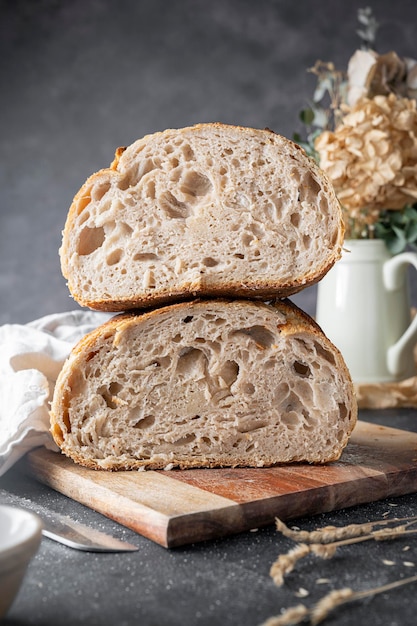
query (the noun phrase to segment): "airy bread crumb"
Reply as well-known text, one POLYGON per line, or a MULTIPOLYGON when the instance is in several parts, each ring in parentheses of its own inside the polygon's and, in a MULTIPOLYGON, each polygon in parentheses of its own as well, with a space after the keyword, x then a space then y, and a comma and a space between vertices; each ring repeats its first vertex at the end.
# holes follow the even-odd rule
POLYGON ((131 469, 143 467, 155 469, 236 466, 259 467, 291 462, 324 463, 339 458, 356 421, 357 411, 352 382, 341 355, 313 321, 290 302, 280 301, 270 304, 246 300, 208 300, 171 305, 141 314, 118 315, 85 337, 74 350, 62 369, 56 384, 51 410, 52 434, 64 453, 83 465, 94 468, 114 469, 131 469))
POLYGON ((75 197, 67 218, 60 252, 62 270, 74 299, 82 305, 101 310, 119 311, 171 302, 195 296, 268 298, 285 297, 318 281, 340 257, 344 230, 340 206, 326 176, 298 145, 270 131, 217 124, 201 124, 192 127, 155 133, 137 141, 125 149, 119 148, 110 168, 101 170, 89 178, 75 197))

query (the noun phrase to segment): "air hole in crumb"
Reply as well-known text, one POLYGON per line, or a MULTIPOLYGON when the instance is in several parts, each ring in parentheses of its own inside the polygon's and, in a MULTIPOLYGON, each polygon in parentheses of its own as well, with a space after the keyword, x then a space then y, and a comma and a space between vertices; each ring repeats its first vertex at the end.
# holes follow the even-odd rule
POLYGON ((341 419, 345 419, 347 417, 348 413, 348 411, 346 406, 344 403, 340 403, 338 404, 339 410, 339 412, 341 419))
POLYGON ((182 150, 183 156, 186 161, 189 161, 194 160, 195 156, 195 154, 193 150, 190 145, 186 144, 182 147, 182 150))
POLYGON ((242 385, 242 392, 248 395, 253 395, 255 391, 255 388, 253 384, 249 382, 247 382, 242 385))
POLYGON ((290 219, 291 223, 297 228, 299 226, 300 220, 300 215, 297 213, 292 213, 290 219))
POLYGON ((248 247, 253 240, 254 240, 254 236, 249 234, 243 234, 241 238, 242 242, 245 247, 248 247))
POLYGON ((269 330, 263 326, 259 325, 254 325, 254 326, 247 328, 240 329, 232 333, 232 336, 241 335, 247 336, 253 340, 256 344, 258 348, 264 349, 269 347, 274 344, 275 340, 274 334, 269 330))
POLYGON ((167 191, 161 195, 159 203, 161 208, 169 218, 176 219, 183 219, 187 218, 190 214, 190 209, 184 202, 180 202, 171 192, 167 191))
POLYGON ((299 361, 295 361, 293 364, 293 368, 296 374, 304 378, 307 378, 311 376, 311 371, 309 366, 299 361))
POLYGON ((310 198, 316 198, 321 188, 320 185, 310 172, 308 172, 304 176, 300 186, 299 191, 300 201, 308 200, 310 198))
POLYGON ((174 441, 172 445, 176 446, 187 445, 193 442, 196 438, 195 434, 191 433, 187 435, 182 437, 175 441, 174 441))
POLYGON ((118 225, 120 234, 123 236, 128 236, 132 234, 133 230, 133 229, 130 225, 125 222, 120 222, 118 225))
POLYGON ((211 190, 212 186, 211 182, 205 175, 195 171, 189 171, 184 178, 183 184, 180 189, 185 194, 194 197, 206 195, 211 190))
POLYGON ((145 194, 149 199, 154 200, 155 200, 156 196, 156 192, 155 183, 152 179, 146 185, 145 189, 144 187, 145 194))
POLYGON ((239 367, 238 363, 232 360, 227 360, 221 368, 219 372, 219 376, 223 379, 227 386, 230 387, 236 380, 238 376, 239 372, 239 367))
POLYGON ((213 267, 217 265, 218 265, 218 261, 214 259, 211 257, 204 257, 202 261, 203 264, 207 267, 213 267))
POLYGON ((109 386, 109 392, 114 395, 118 394, 122 389, 123 387, 123 385, 117 382, 111 382, 109 386))
POLYGON ((343 430, 338 430, 337 435, 337 439, 339 442, 343 442, 345 440, 346 434, 343 430))
POLYGON ((256 222, 252 222, 249 226, 250 231, 258 238, 263 238, 265 234, 265 230, 262 224, 260 224, 256 222))
POLYGON ((185 379, 189 379, 198 380, 204 377, 206 373, 207 363, 207 358, 201 350, 191 347, 185 347, 180 350, 176 367, 176 374, 185 379))
POLYGON ((86 358, 86 362, 87 362, 94 358, 97 353, 98 355, 99 351, 100 350, 96 350, 89 353, 86 358))
POLYGON ((335 358, 333 354, 322 346, 316 342, 314 342, 314 344, 317 354, 328 362, 332 365, 335 365, 335 358))
POLYGON ((79 220, 79 224, 80 226, 84 223, 89 219, 90 215, 89 211, 83 211, 81 215, 79 220))
POLYGON ((123 255, 123 251, 121 249, 117 249, 113 251, 106 257, 106 261, 107 265, 111 266, 117 264, 121 259, 123 255))
POLYGON ((77 215, 79 215, 91 201, 91 197, 89 194, 80 198, 77 203, 77 215))
POLYGON ((80 234, 78 245, 78 255, 83 256, 91 254, 96 250, 101 247, 105 239, 105 233, 103 227, 91 228, 87 226, 83 228, 80 234))
POLYGON ((153 253, 137 253, 133 256, 133 260, 136 261, 144 262, 149 261, 153 261, 158 259, 158 255, 157 255, 153 253))
POLYGON ((235 252, 234 257, 241 259, 244 259, 245 257, 245 255, 240 253, 236 253, 235 252))
POLYGON ((193 316, 191 314, 190 316, 186 316, 183 320, 182 319, 183 323, 189 323, 193 320, 193 316))
POLYGON ((91 192, 91 196, 93 200, 97 202, 101 200, 105 194, 109 191, 110 187, 110 183, 106 182, 96 186, 92 188, 91 192))
POLYGON ((290 430, 295 430, 300 423, 300 418, 298 414, 294 411, 289 411, 291 412, 284 412, 281 417, 281 422, 290 430))
POLYGON ((155 422, 155 416, 153 415, 146 415, 146 416, 139 420, 133 427, 136 429, 146 429, 151 427, 155 422))
POLYGON ((115 409, 118 407, 118 403, 117 394, 122 387, 119 383, 110 383, 109 387, 104 386, 100 387, 97 391, 99 395, 101 395, 105 402, 108 408, 115 409))

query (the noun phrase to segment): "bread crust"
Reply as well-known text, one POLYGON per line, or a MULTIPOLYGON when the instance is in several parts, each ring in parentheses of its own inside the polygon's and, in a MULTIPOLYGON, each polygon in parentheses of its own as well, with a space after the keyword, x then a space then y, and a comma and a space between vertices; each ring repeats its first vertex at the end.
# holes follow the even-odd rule
MULTIPOLYGON (((281 461, 272 455, 262 456, 261 463, 259 453, 254 452, 252 457, 238 457, 231 448, 229 455, 223 455, 219 461, 211 457, 183 455, 176 459, 157 458, 153 459, 135 458, 124 458, 123 454, 105 459, 90 458, 81 445, 77 448, 67 440, 72 428, 71 419, 71 404, 75 391, 73 387, 77 378, 77 371, 82 370, 90 359, 93 359, 100 346, 108 339, 115 343, 138 325, 145 326, 167 314, 174 316, 178 313, 185 316, 193 315, 210 305, 210 301, 201 299, 190 302, 179 303, 138 313, 134 312, 119 314, 84 337, 75 347, 65 363, 57 381, 50 414, 51 420, 51 432, 54 439, 63 452, 79 464, 94 469, 124 470, 137 469, 166 469, 167 465, 184 469, 196 467, 226 467, 271 466, 289 462, 288 460, 281 461)), ((279 333, 283 338, 307 337, 309 341, 317 340, 322 350, 330 354, 340 385, 344 387, 340 395, 347 412, 340 424, 343 433, 331 455, 323 456, 323 451, 316 452, 315 458, 308 458, 309 463, 327 463, 339 459, 357 420, 357 408, 350 374, 339 351, 325 336, 319 326, 306 314, 289 301, 277 301, 266 304, 252 301, 223 299, 214 301, 215 306, 223 307, 225 312, 241 307, 256 308, 260 311, 273 309, 284 316, 284 321, 279 324, 279 333)), ((290 462, 305 462, 302 450, 290 462)))
MULTIPOLYGON (((302 148, 293 142, 277 135, 269 129, 259 130, 217 123, 197 125, 182 129, 170 129, 147 136, 128 147, 118 148, 111 166, 91 175, 76 195, 69 210, 63 233, 62 245, 60 251, 62 273, 67 280, 70 293, 79 304, 96 310, 117 312, 133 309, 157 306, 172 302, 198 297, 232 297, 257 299, 284 298, 318 282, 341 256, 344 234, 344 227, 340 206, 329 179, 306 154, 302 148), (256 142, 278 142, 277 149, 283 159, 292 159, 314 173, 315 180, 319 180, 334 222, 335 236, 323 261, 310 263, 303 275, 289 275, 285 278, 277 278, 272 272, 257 275, 252 266, 244 278, 235 278, 232 271, 229 276, 220 271, 215 275, 216 268, 207 270, 214 278, 208 279, 204 271, 190 280, 185 273, 152 289, 144 289, 139 285, 128 293, 108 294, 105 288, 92 293, 83 286, 87 280, 87 274, 84 282, 78 275, 83 271, 79 268, 80 258, 74 253, 77 224, 87 215, 91 201, 91 189, 121 182, 126 175, 126 170, 132 166, 130 159, 136 164, 141 156, 131 156, 136 150, 140 155, 149 143, 158 141, 168 143, 175 137, 196 136, 201 132, 205 134, 217 131, 227 134, 237 133, 243 139, 249 137, 256 142)), ((281 252, 277 249, 275 266, 279 265, 281 252)), ((116 263, 110 270, 121 271, 116 263)))

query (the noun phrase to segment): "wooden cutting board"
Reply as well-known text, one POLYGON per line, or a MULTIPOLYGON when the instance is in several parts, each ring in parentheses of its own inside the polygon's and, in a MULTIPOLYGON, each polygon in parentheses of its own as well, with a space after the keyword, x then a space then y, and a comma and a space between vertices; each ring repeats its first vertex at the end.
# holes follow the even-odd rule
POLYGON ((54 489, 124 525, 165 547, 172 547, 231 534, 273 523, 277 516, 284 520, 338 509, 417 491, 417 434, 359 421, 340 461, 324 466, 298 464, 281 467, 252 469, 203 469, 141 472, 135 471, 110 472, 90 470, 77 465, 65 456, 39 448, 28 454, 29 468, 36 478, 54 489))

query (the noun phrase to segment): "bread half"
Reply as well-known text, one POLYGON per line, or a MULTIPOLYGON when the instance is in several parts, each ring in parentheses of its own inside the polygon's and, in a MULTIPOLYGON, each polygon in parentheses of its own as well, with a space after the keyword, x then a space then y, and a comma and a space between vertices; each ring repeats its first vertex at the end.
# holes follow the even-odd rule
POLYGON ((76 195, 68 214, 60 252, 62 269, 72 295, 79 304, 95 309, 110 311, 122 311, 197 297, 245 297, 266 299, 287 296, 319 280, 340 256, 344 231, 340 207, 330 183, 324 174, 298 145, 270 131, 215 124, 203 124, 149 135, 125 149, 120 148, 112 165, 90 177, 76 195))
POLYGON ((64 366, 56 384, 51 410, 51 430, 55 440, 65 454, 84 466, 107 469, 221 467, 230 466, 259 467, 291 462, 325 463, 339 458, 356 421, 357 411, 351 379, 339 352, 310 318, 286 300, 270 304, 246 300, 209 300, 175 304, 141 314, 128 314, 117 316, 85 337, 76 347, 64 366))

